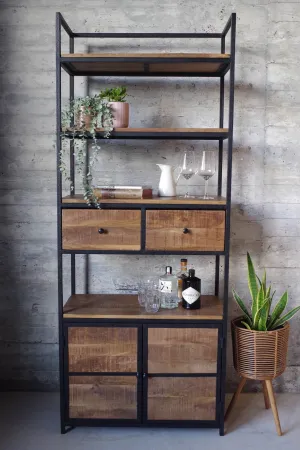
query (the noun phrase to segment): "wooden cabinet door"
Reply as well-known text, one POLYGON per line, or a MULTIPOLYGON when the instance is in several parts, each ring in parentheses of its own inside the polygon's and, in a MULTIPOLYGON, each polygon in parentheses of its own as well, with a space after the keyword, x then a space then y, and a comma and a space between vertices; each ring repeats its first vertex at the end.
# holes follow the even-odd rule
POLYGON ((216 421, 217 382, 218 354, 219 329, 210 327, 166 326, 149 326, 144 326, 144 345, 148 347, 144 351, 145 389, 147 393, 147 421, 216 421))
POLYGON ((68 350, 69 372, 99 372, 103 373, 108 372, 137 372, 138 338, 138 331, 137 327, 111 327, 113 326, 93 327, 73 326, 68 328, 68 350))
POLYGON ((68 326, 68 335, 67 339, 68 351, 68 379, 69 401, 69 418, 74 420, 87 419, 112 420, 128 420, 136 422, 141 420, 138 406, 140 402, 139 395, 141 391, 138 387, 141 382, 138 376, 139 367, 141 371, 141 363, 137 361, 141 349, 138 348, 138 327, 132 326, 75 326, 68 326))
POLYGON ((137 409, 137 380, 136 376, 91 376, 69 376, 69 417, 72 419, 105 419, 128 420, 138 420, 137 409))
POLYGON ((225 211, 173 210, 152 210, 146 212, 146 250, 187 251, 224 251, 225 221, 225 211))
POLYGON ((206 328, 178 327, 174 326, 169 328, 167 327, 148 327, 147 333, 148 335, 148 353, 147 370, 149 374, 162 373, 216 373, 217 369, 218 339, 218 328, 206 328))
POLYGON ((63 249, 70 250, 140 250, 141 246, 140 238, 141 234, 141 212, 129 210, 70 210, 62 210, 62 229, 63 249))
POLYGON ((194 421, 201 421, 205 420, 212 421, 216 420, 216 377, 181 377, 149 377, 147 389, 147 421, 165 420, 194 421))

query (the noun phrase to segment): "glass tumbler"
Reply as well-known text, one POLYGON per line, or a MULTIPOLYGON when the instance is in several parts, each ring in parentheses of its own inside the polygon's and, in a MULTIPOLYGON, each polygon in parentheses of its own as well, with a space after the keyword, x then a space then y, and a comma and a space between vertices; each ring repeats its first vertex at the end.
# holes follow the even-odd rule
POLYGON ((147 313, 155 313, 159 311, 161 302, 161 296, 159 290, 158 285, 152 285, 152 288, 147 290, 146 292, 145 299, 145 309, 147 313))
POLYGON ((148 279, 141 280, 138 284, 138 301, 140 305, 140 306, 144 307, 145 305, 147 292, 152 290, 152 286, 154 283, 152 279, 150 278, 146 278, 148 279))

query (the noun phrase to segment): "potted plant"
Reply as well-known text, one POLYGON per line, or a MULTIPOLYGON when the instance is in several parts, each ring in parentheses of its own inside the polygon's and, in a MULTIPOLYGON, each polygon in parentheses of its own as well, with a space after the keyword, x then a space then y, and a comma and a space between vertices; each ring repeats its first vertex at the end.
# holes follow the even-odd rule
POLYGON ((69 142, 73 142, 76 173, 80 176, 84 199, 89 205, 93 205, 99 208, 100 206, 91 185, 92 179, 92 169, 97 160, 98 153, 100 148, 96 135, 96 131, 97 127, 104 127, 104 137, 109 138, 111 132, 113 128, 113 117, 112 108, 106 100, 99 97, 99 94, 92 97, 88 96, 74 99, 62 110, 62 146, 60 154, 60 170, 68 182, 70 179, 67 168, 69 163, 69 153, 70 149, 69 142), (86 137, 92 137, 92 144, 89 149, 86 146, 86 137))
POLYGON ((113 120, 112 124, 113 128, 127 128, 129 124, 129 104, 125 102, 125 99, 127 94, 127 90, 125 86, 119 86, 121 87, 108 88, 103 91, 99 94, 99 98, 103 100, 105 99, 108 103, 111 108, 113 116, 113 120))
POLYGON ((271 285, 267 287, 266 270, 261 280, 256 274, 252 260, 247 252, 248 284, 251 297, 251 311, 248 310, 240 296, 233 289, 233 297, 244 314, 232 321, 232 330, 234 365, 235 369, 242 378, 226 414, 227 418, 241 391, 247 379, 262 380, 263 384, 266 408, 270 399, 278 434, 281 435, 281 430, 271 380, 282 374, 285 370, 288 345, 289 327, 288 321, 300 310, 299 306, 283 314, 288 302, 288 292, 284 293, 271 311, 272 304, 275 292, 271 285))

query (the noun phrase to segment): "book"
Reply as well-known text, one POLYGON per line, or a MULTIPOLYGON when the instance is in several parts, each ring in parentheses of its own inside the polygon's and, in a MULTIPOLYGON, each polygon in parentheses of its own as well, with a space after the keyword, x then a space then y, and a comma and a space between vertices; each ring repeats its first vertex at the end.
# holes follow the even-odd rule
POLYGON ((98 200, 105 199, 152 199, 152 189, 148 187, 138 186, 98 186, 94 188, 94 193, 98 200))

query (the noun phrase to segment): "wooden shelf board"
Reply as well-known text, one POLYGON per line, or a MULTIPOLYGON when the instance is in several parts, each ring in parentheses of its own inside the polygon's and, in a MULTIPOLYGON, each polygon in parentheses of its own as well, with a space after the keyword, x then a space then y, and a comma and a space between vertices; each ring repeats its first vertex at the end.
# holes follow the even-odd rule
POLYGON ((157 74, 183 74, 187 73, 204 75, 209 74, 218 76, 227 67, 230 62, 230 54, 208 53, 89 53, 85 54, 81 53, 69 54, 65 53, 61 55, 61 65, 68 71, 74 75, 90 75, 113 74, 140 75, 150 76, 157 74))
MULTIPOLYGON (((110 139, 173 139, 216 140, 228 138, 228 128, 133 128, 129 127, 127 128, 115 128, 110 135, 110 139)), ((96 128, 96 137, 100 139, 104 137, 104 128, 96 128)), ((63 130, 66 135, 73 138, 73 132, 70 128, 66 130, 63 130)), ((86 137, 91 138, 92 136, 86 133, 86 137)), ((82 135, 82 131, 77 133, 82 135)))
MULTIPOLYGON (((152 205, 156 204, 177 205, 175 204, 186 205, 226 205, 226 199, 222 197, 217 197, 212 200, 206 200, 202 198, 197 198, 187 199, 176 197, 154 197, 151 199, 100 199, 100 203, 107 204, 118 204, 122 203, 127 204, 148 204, 152 205)), ((62 203, 82 204, 86 204, 82 194, 77 194, 72 196, 69 195, 62 198, 62 203)))
POLYGON ((222 302, 218 297, 207 295, 201 296, 202 307, 198 310, 190 311, 184 309, 180 306, 177 308, 169 310, 165 309, 160 309, 157 313, 153 314, 145 312, 144 308, 140 307, 137 295, 103 294, 75 294, 70 297, 64 307, 64 312, 63 317, 67 319, 73 318, 92 319, 148 319, 167 320, 171 319, 180 320, 223 320, 223 306, 222 302))

